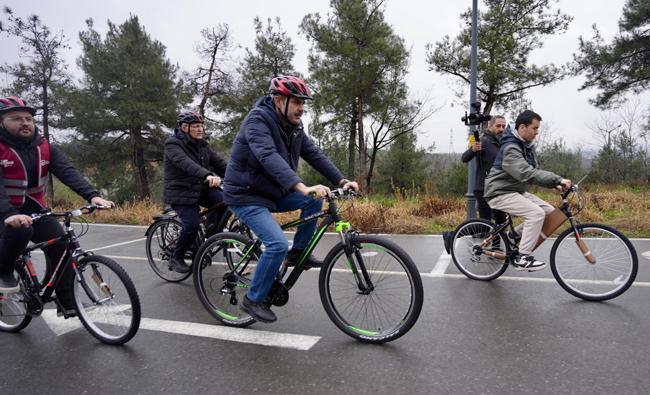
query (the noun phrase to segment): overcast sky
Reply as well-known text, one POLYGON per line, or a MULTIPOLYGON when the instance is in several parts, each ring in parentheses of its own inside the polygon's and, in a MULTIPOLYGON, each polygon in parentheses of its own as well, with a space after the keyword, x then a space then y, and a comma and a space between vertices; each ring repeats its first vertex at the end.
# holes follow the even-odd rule
MULTIPOLYGON (((329 12, 329 0, 277 1, 248 0, 236 1, 187 1, 152 0, 136 1, 116 0, 112 1, 72 0, 47 1, 43 0, 24 0, 19 2, 0 2, 11 7, 17 15, 24 16, 35 13, 54 31, 62 30, 69 39, 72 48, 66 52, 66 59, 72 70, 79 74, 75 61, 80 54, 78 33, 86 29, 85 20, 93 17, 96 29, 104 36, 107 29, 107 19, 119 25, 131 14, 137 15, 149 34, 166 46, 169 59, 187 71, 197 66, 198 58, 193 49, 200 38, 200 29, 226 22, 230 27, 234 42, 242 47, 252 47, 254 38, 253 18, 258 15, 261 19, 280 17, 283 28, 288 32, 297 48, 294 64, 299 71, 308 76, 307 59, 309 44, 299 30, 300 21, 307 13, 319 13, 324 16, 329 12)), ((461 28, 459 14, 472 5, 470 0, 456 1, 386 0, 385 18, 411 49, 411 63, 408 81, 412 94, 419 97, 429 95, 436 105, 443 107, 419 129, 419 145, 427 147, 435 143, 435 152, 461 151, 465 149, 467 131, 459 120, 467 105, 460 106, 453 94, 456 81, 427 69, 425 44, 439 41, 445 34, 455 37, 461 28)), ((532 109, 541 114, 547 124, 551 125, 552 135, 557 138, 562 137, 571 145, 587 144, 586 148, 595 148, 596 140, 588 127, 601 113, 587 102, 595 95, 594 91, 576 91, 584 79, 579 77, 568 79, 547 87, 530 89, 527 94, 532 103, 532 109)), ((534 52, 532 60, 537 63, 553 62, 559 64, 570 60, 578 45, 578 36, 591 37, 591 25, 596 23, 604 37, 609 41, 618 30, 617 25, 625 0, 560 0, 559 7, 563 12, 574 17, 567 33, 547 39, 543 48, 534 52)), ((18 42, 3 35, 0 39, 0 50, 3 62, 13 63, 18 60, 18 42)), ((1 76, 0 84, 6 86, 6 76, 1 76)), ((241 58, 241 48, 233 54, 241 58)))

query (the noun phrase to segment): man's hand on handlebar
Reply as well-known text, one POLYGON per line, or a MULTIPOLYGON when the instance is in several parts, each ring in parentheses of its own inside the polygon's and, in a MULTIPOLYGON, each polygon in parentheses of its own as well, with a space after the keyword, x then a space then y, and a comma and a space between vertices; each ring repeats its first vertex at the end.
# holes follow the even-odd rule
POLYGON ((557 186, 556 187, 560 192, 564 192, 570 189, 572 185, 572 184, 571 180, 567 179, 563 179, 559 182, 561 183, 557 186))
POLYGON ((101 206, 107 208, 111 208, 115 207, 115 206, 114 202, 107 200, 104 199, 98 196, 91 198, 91 203, 97 206, 101 206))
POLYGON ((339 184, 343 189, 344 190, 352 189, 353 191, 358 192, 359 191, 359 187, 357 182, 344 179, 339 182, 339 184))
POLYGON ((23 227, 27 227, 31 226, 33 222, 31 217, 27 215, 20 214, 16 214, 8 217, 4 220, 4 223, 9 226, 16 228, 23 227))
POLYGON ((297 191, 301 193, 306 196, 313 195, 314 198, 319 199, 323 199, 331 193, 330 188, 320 184, 308 187, 303 183, 299 183, 293 188, 297 191))
POLYGON ((218 187, 220 186, 222 181, 220 177, 218 176, 208 175, 205 180, 209 187, 218 187))

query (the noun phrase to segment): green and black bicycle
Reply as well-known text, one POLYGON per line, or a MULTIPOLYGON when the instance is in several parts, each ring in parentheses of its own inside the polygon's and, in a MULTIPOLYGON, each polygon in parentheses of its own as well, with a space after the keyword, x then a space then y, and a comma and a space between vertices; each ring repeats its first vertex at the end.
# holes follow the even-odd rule
MULTIPOLYGON (((327 314, 337 327, 350 336, 360 341, 372 343, 384 343, 397 339, 409 331, 419 317, 423 301, 423 289, 420 275, 410 256, 395 243, 382 237, 360 234, 352 229, 349 222, 342 221, 335 199, 346 197, 351 198, 356 194, 352 191, 337 188, 327 197, 328 207, 317 214, 282 225, 285 229, 323 218, 313 237, 297 265, 288 274, 285 267, 281 268, 267 298, 268 305, 282 306, 288 302, 290 290, 302 274, 305 257, 310 255, 332 223, 341 239, 328 253, 320 270, 319 281, 320 298, 327 314)), ((239 306, 248 288, 263 247, 261 241, 243 234, 230 232, 217 234, 206 240, 194 257, 193 270, 195 290, 203 305, 214 318, 228 326, 245 327, 255 322, 253 318, 241 310, 239 306)))

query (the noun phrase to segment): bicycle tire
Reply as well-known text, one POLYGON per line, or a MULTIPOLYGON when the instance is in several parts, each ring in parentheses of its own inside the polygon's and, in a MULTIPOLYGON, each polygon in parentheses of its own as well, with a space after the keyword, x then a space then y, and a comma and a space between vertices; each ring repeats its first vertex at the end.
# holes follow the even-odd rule
POLYGON ((116 345, 124 344, 133 338, 139 329, 141 317, 141 308, 138 293, 132 281, 126 272, 118 263, 111 259, 103 256, 91 255, 78 260, 73 291, 78 317, 88 332, 104 343, 116 345))
MULTIPOLYGON (((459 271, 472 280, 489 281, 496 279, 504 273, 508 266, 508 262, 483 254, 477 255, 476 251, 476 247, 483 243, 488 234, 494 230, 495 226, 492 222, 482 219, 470 219, 460 224, 454 232, 451 245, 451 252, 452 260, 459 271)), ((509 247, 505 241, 506 237, 504 233, 500 231, 499 235, 500 239, 497 247, 509 254, 509 247)), ((494 244, 489 248, 494 250, 494 244)))
MULTIPOLYGON (((235 327, 247 327, 256 321, 242 310, 238 307, 245 295, 248 288, 245 278, 234 279, 227 285, 223 275, 232 270, 235 264, 239 259, 252 245, 254 241, 239 233, 223 232, 212 236, 205 241, 195 256, 193 264, 193 279, 195 291, 203 306, 213 318, 225 325, 235 327), (224 289, 233 293, 223 293, 224 289)), ((252 271, 243 276, 252 279, 252 271)))
POLYGON ((148 261, 150 266, 156 275, 169 282, 180 282, 185 280, 191 275, 191 271, 187 273, 179 273, 173 270, 169 261, 179 234, 182 229, 182 223, 175 219, 165 219, 156 221, 149 230, 146 241, 146 252, 148 261))
POLYGON ((22 290, 18 293, 6 294, 0 294, 0 332, 16 333, 28 326, 32 319, 32 318, 28 313, 28 308, 23 296, 22 290))
POLYGON ((358 255, 355 253, 350 256, 358 265, 360 255, 374 287, 365 294, 361 294, 350 268, 343 243, 336 244, 326 256, 319 278, 319 291, 322 304, 328 316, 340 330, 359 341, 378 344, 393 341, 407 333, 417 321, 421 311, 423 300, 423 289, 420 274, 409 255, 400 247, 391 241, 377 236, 365 235, 350 235, 350 241, 353 248, 358 250, 358 255), (403 296, 403 300, 397 301, 398 296, 403 296), (353 298, 357 299, 352 302, 346 302, 353 298))
POLYGON ((596 263, 590 263, 576 243, 573 228, 566 229, 557 239, 553 245, 550 256, 551 271, 562 288, 571 294, 579 298, 590 301, 601 301, 615 298, 627 290, 633 283, 636 277, 638 269, 638 257, 635 249, 627 237, 617 230, 606 225, 591 223, 576 225, 582 239, 586 244, 596 263), (597 237, 600 242, 593 242, 597 237))

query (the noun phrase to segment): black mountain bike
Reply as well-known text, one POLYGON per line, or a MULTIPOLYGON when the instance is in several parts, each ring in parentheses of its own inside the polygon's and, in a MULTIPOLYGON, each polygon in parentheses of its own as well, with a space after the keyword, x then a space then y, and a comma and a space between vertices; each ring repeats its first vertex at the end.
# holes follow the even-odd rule
MULTIPOLYGON (((396 339, 407 333, 415 323, 421 311, 423 300, 423 289, 420 275, 410 256, 398 245, 382 237, 360 234, 352 229, 349 223, 341 220, 335 199, 354 196, 354 192, 336 188, 327 198, 328 208, 307 218, 296 220, 280 226, 285 229, 323 218, 318 228, 296 266, 287 274, 285 265, 278 274, 266 301, 268 305, 283 306, 289 301, 289 291, 298 280, 303 271, 304 261, 312 252, 329 226, 333 224, 341 239, 328 253, 320 270, 319 283, 320 298, 327 314, 337 327, 350 336, 358 340, 371 343, 385 343, 396 339)), ((247 290, 262 250, 262 241, 240 233, 222 233, 210 237, 201 247, 195 256, 193 266, 194 286, 199 298, 206 309, 215 319, 228 326, 245 327, 253 323, 254 319, 240 309, 239 304, 247 290)))
MULTIPOLYGON (((635 249, 627 237, 614 228, 602 224, 590 223, 581 224, 576 217, 582 207, 578 185, 574 185, 568 190, 562 193, 562 201, 559 209, 566 217, 563 222, 568 219, 570 226, 558 236, 552 247, 550 254, 550 265, 553 275, 562 288, 576 297, 592 301, 600 301, 615 298, 627 290, 635 280, 638 268, 638 257, 635 249), (571 194, 578 203, 572 208, 569 202, 571 194)), ((480 219, 471 219, 458 226, 451 242, 451 253, 455 266, 470 279, 489 281, 497 278, 502 275, 518 253, 518 240, 510 240, 508 234, 515 234, 511 217, 507 214, 507 221, 497 225, 489 221, 480 219)))
MULTIPOLYGON (((171 282, 179 282, 188 278, 192 273, 179 273, 174 271, 170 259, 183 226, 181 221, 177 214, 170 208, 153 217, 154 221, 145 232, 146 238, 146 252, 149 264, 155 273, 164 280, 171 282)), ((185 254, 186 259, 192 260, 196 252, 207 237, 224 231, 245 233, 249 233, 248 228, 232 214, 225 206, 223 202, 200 212, 201 219, 200 228, 195 241, 185 254), (206 219, 208 214, 220 210, 225 211, 217 224, 209 224, 206 219)))
POLYGON ((141 316, 141 309, 138 294, 132 281, 124 269, 112 259, 81 250, 78 238, 84 235, 88 229, 77 236, 71 225, 71 219, 104 207, 93 205, 88 205, 76 210, 63 212, 48 212, 32 215, 33 222, 45 217, 62 217, 65 233, 59 237, 33 245, 25 249, 16 262, 16 270, 19 276, 20 292, 10 294, 0 294, 0 332, 18 332, 27 326, 33 317, 37 317, 43 312, 45 303, 53 301, 58 305, 59 301, 52 295, 56 286, 61 280, 61 275, 64 270, 75 270, 73 293, 77 314, 84 327, 95 337, 104 343, 120 345, 132 339, 139 327, 141 316), (33 250, 45 247, 61 240, 66 246, 66 252, 62 258, 54 267, 47 265, 44 281, 39 281, 38 275, 31 261, 30 255, 33 250))

